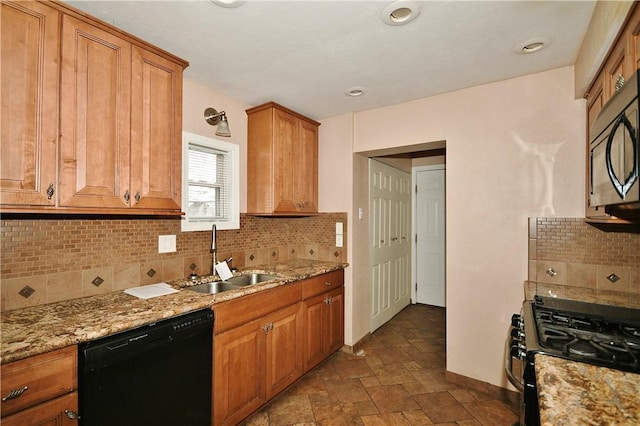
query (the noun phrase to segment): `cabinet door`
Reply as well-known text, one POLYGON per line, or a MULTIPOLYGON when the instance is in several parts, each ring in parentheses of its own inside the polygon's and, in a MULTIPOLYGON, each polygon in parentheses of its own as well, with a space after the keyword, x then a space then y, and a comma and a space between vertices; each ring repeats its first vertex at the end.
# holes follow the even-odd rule
POLYGON ((304 302, 305 310, 304 356, 304 371, 307 371, 320 362, 325 358, 324 337, 323 331, 326 327, 323 319, 326 315, 328 297, 325 293, 307 300, 304 302))
POLYGON ((628 50, 632 58, 633 71, 640 68, 640 7, 637 6, 637 2, 634 2, 633 10, 626 25, 625 24, 626 29, 625 33, 627 38, 628 50))
POLYGON ((1 31, 0 66, 2 99, 1 103, 0 178, 0 204, 43 206, 54 206, 56 197, 46 192, 56 190, 56 160, 58 104, 59 13, 45 5, 34 2, 3 2, 0 7, 1 31))
POLYGON ((328 355, 341 348, 344 342, 344 288, 342 287, 328 293, 330 299, 329 304, 329 310, 327 322, 326 345, 327 356, 328 355))
POLYGON ((131 121, 131 204, 135 208, 171 210, 180 211, 181 201, 181 168, 182 66, 141 48, 134 46, 132 52, 132 88, 131 121))
POLYGON ((632 78, 634 73, 636 70, 634 67, 632 53, 628 51, 629 47, 627 42, 627 38, 623 35, 615 44, 604 67, 604 81, 605 101, 610 99, 616 92, 616 85, 620 77, 627 81, 632 78))
POLYGON ((214 336, 214 390, 213 395, 214 425, 235 425, 258 408, 265 402, 264 365, 265 332, 262 328, 264 320, 255 320, 244 325, 214 336))
POLYGON ((323 360, 329 355, 342 347, 344 339, 344 288, 341 287, 306 300, 304 301, 305 317, 304 356, 304 372, 308 370, 323 360))
POLYGON ((78 396, 76 391, 43 403, 9 416, 2 418, 2 424, 5 426, 22 426, 26 425, 33 426, 69 426, 78 424, 78 396))
POLYGON ((302 375, 302 349, 300 341, 302 322, 300 318, 300 307, 298 303, 270 315, 266 318, 264 326, 268 326, 269 330, 266 334, 266 395, 268 399, 281 391, 296 380, 302 375))
POLYGON ((126 208, 129 204, 127 199, 130 194, 129 179, 131 57, 131 44, 113 35, 65 14, 62 27, 62 49, 60 123, 60 190, 59 205, 69 207, 126 208))
POLYGON ((293 179, 293 199, 296 211, 313 213, 317 212, 318 162, 318 127, 301 119, 299 122, 299 134, 298 141, 293 147, 293 157, 295 161, 292 168, 294 174, 293 179))
POLYGON ((297 159, 294 156, 294 148, 297 144, 298 136, 298 119, 294 116, 278 109, 274 109, 274 141, 273 150, 274 172, 274 212, 296 212, 296 207, 294 197, 295 174, 294 169, 299 166, 296 163, 297 159))

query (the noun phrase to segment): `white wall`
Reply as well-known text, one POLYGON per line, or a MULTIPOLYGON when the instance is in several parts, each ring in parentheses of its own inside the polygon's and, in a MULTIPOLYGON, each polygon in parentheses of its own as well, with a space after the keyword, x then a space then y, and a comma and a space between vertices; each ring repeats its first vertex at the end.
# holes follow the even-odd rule
MULTIPOLYGON (((352 113, 339 116, 322 121, 319 132, 318 197, 318 204, 320 212, 347 212, 346 236, 345 241, 347 248, 347 258, 351 259, 353 255, 353 243, 350 237, 352 233, 353 217, 351 205, 353 197, 352 147, 353 119, 352 113)), ((352 307, 354 299, 352 267, 347 267, 345 271, 345 324, 353 324, 352 307)), ((352 327, 348 325, 345 329, 345 343, 350 344, 353 340, 352 327)))
POLYGON ((240 146, 240 212, 247 212, 247 176, 246 172, 247 156, 247 116, 245 112, 251 106, 185 79, 183 83, 183 130, 192 133, 236 144, 240 146), (220 137, 215 135, 216 127, 208 124, 204 119, 204 112, 207 107, 211 107, 219 111, 225 111, 228 119, 231 137, 220 137))
MULTIPOLYGON (((480 86, 388 107, 354 114, 354 153, 446 140, 447 218, 447 370, 506 388, 503 370, 505 338, 511 314, 519 311, 523 295, 523 282, 527 277, 527 218, 539 216, 584 217, 585 131, 585 102, 573 98, 573 67, 568 67, 509 80, 480 86)), ((354 266, 352 284, 351 319, 346 325, 349 345, 355 343, 369 331, 368 272, 360 266, 367 253, 355 249, 348 261, 354 266)), ((349 237, 355 246, 365 238, 367 230, 356 223, 349 237)), ((354 167, 354 200, 362 198, 360 167, 354 167)), ((323 121, 321 142, 334 125, 341 129, 340 118, 323 121)), ((335 209, 356 211, 357 205, 341 199, 335 209)), ((346 147, 334 145, 335 155, 327 154, 330 159, 342 154, 346 147)), ((337 170, 347 183, 349 170, 337 170)), ((321 188, 320 197, 326 200, 328 188, 321 188)))

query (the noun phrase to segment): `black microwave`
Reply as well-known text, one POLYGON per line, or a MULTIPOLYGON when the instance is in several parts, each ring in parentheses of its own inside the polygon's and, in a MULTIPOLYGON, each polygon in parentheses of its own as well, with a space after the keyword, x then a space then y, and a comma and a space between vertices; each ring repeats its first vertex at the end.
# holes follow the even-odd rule
POLYGON ((590 150, 590 184, 589 205, 595 207, 604 207, 606 212, 621 217, 638 217, 640 212, 639 151, 640 123, 638 89, 640 85, 640 72, 636 72, 633 77, 623 85, 605 105, 597 117, 589 132, 590 150))

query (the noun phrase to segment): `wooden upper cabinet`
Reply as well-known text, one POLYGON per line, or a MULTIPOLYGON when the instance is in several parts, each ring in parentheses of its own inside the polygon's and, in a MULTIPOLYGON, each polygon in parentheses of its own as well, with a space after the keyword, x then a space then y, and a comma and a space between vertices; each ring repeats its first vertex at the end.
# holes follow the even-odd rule
POLYGON ((129 204, 125 197, 129 188, 131 69, 131 44, 116 36, 70 16, 64 16, 62 31, 62 67, 60 109, 61 118, 60 153, 60 206, 79 207, 126 208, 129 204))
POLYGON ((632 13, 626 26, 628 49, 632 56, 633 60, 633 71, 640 68, 640 8, 636 5, 632 13))
POLYGON ((180 210, 181 198, 182 88, 182 77, 183 67, 149 51, 133 46, 132 72, 133 76, 131 114, 131 202, 133 207, 145 209, 180 210))
POLYGON ((43 4, 34 2, 2 2, 0 7, 1 31, 0 65, 2 99, 1 106, 0 205, 20 205, 55 206, 56 174, 56 159, 58 111, 59 49, 59 12, 43 4))
POLYGON ((249 214, 266 215, 302 215, 316 214, 318 210, 317 202, 318 160, 318 131, 319 123, 273 102, 270 102, 247 110, 248 118, 248 188, 247 201, 249 214))
POLYGON ((0 177, 0 203, 6 212, 42 212, 118 214, 181 214, 182 71, 189 63, 63 3, 11 2, 2 0, 2 167, 0 177))

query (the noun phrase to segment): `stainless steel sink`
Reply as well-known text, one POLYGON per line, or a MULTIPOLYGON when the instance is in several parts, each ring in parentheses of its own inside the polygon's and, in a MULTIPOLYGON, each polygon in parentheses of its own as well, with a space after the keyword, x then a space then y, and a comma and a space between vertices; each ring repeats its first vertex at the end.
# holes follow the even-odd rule
POLYGON ((194 291, 203 293, 212 294, 220 293, 226 291, 232 290, 236 290, 241 288, 241 286, 231 284, 227 282, 213 282, 209 283, 205 283, 193 286, 185 287, 187 289, 194 291))
POLYGON ((236 286, 241 286, 254 285, 263 282, 279 279, 280 277, 272 275, 259 273, 252 273, 250 274, 242 275, 230 278, 225 281, 236 286))

